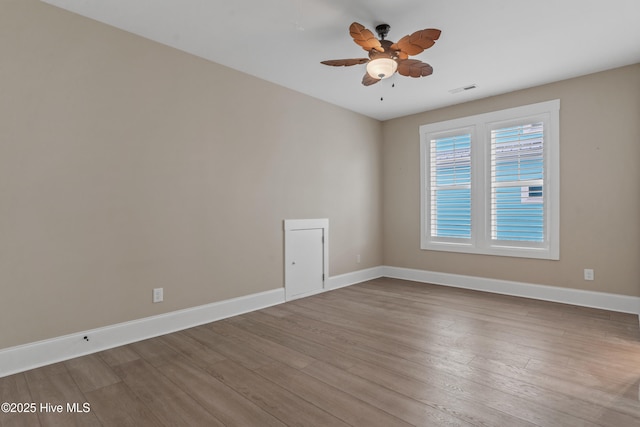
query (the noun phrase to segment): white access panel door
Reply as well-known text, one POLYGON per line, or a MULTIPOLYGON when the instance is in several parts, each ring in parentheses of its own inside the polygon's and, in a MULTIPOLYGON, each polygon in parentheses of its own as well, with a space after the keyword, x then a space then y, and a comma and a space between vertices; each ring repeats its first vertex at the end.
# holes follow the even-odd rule
POLYGON ((326 274, 326 236, 328 223, 324 222, 319 223, 309 222, 315 220, 286 220, 285 225, 285 289, 286 299, 289 300, 311 295, 323 291, 326 274))

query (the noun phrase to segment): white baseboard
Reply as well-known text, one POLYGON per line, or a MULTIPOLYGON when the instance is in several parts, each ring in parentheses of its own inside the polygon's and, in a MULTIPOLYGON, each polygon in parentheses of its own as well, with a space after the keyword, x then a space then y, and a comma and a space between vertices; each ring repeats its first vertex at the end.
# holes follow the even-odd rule
POLYGON ((177 331, 282 303, 285 301, 284 288, 273 290, 231 299, 159 315, 85 331, 0 350, 0 378, 8 375, 108 349, 177 331))
MULTIPOLYGON (((0 350, 0 378, 16 373, 146 339, 158 336, 275 305, 285 302, 285 288, 277 289, 150 317, 72 334, 0 350)), ((640 297, 636 297, 613 294, 483 278, 387 266, 381 266, 330 277, 325 285, 325 291, 333 290, 382 277, 387 277, 529 298, 603 309, 627 313, 640 314, 640 297)))
POLYGON ((301 295, 297 295, 293 297, 288 297, 286 301, 290 301, 301 298, 305 298, 325 292, 360 283, 377 278, 382 277, 382 267, 371 268, 347 273, 340 275, 330 277, 325 281, 324 288, 301 295))
POLYGON ((326 285, 326 290, 333 290, 378 278, 383 276, 384 267, 380 266, 357 271, 335 276, 330 277, 326 285))
POLYGON ((640 297, 627 296, 623 295, 534 284, 452 274, 396 267, 384 266, 382 270, 385 277, 394 278, 488 292, 562 303, 586 307, 598 308, 607 310, 640 315, 640 297))
MULTIPOLYGON (((285 302, 285 288, 279 288, 274 290, 227 300, 127 322, 117 324, 8 348, 0 350, 0 378, 5 376, 82 356, 158 336, 275 305, 285 302)), ((330 277, 326 283, 323 292, 359 283, 382 276, 382 266, 330 277)))

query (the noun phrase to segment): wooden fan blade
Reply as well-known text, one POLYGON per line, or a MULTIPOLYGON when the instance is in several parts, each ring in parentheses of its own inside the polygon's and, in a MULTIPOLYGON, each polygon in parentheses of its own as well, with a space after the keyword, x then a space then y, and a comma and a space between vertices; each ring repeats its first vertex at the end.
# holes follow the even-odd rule
POLYGON ((367 73, 366 72, 362 80, 362 84, 366 86, 369 86, 379 82, 382 79, 378 79, 371 76, 367 73))
POLYGON ((407 59, 409 60, 398 61, 398 67, 397 72, 404 76, 409 76, 414 78, 427 76, 433 74, 433 68, 428 64, 418 60, 412 59, 407 59))
POLYGON ((427 29, 419 31, 424 34, 422 35, 433 40, 438 40, 441 34, 441 30, 437 29, 434 29, 430 28, 432 29, 427 29))
POLYGON ((380 52, 384 52, 380 42, 374 35, 371 31, 367 29, 362 25, 354 21, 349 28, 350 34, 354 40, 355 43, 361 46, 364 50, 369 51, 374 49, 380 52))
POLYGON ((434 45, 436 40, 440 37, 441 31, 436 29, 426 29, 417 31, 400 39, 399 41, 391 46, 391 49, 398 50, 409 55, 416 55, 429 48, 434 45))
POLYGON ((321 61, 322 64, 332 66, 351 66, 360 64, 364 64, 368 62, 370 58, 355 58, 353 59, 343 59, 331 60, 321 61))

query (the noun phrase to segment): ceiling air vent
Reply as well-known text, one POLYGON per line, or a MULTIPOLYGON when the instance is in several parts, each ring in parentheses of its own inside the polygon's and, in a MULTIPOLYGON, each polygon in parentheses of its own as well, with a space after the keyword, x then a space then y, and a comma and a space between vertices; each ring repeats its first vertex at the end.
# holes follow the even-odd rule
POLYGON ((470 85, 469 85, 453 89, 449 90, 449 93, 454 94, 474 89, 477 87, 476 84, 472 84, 470 85))

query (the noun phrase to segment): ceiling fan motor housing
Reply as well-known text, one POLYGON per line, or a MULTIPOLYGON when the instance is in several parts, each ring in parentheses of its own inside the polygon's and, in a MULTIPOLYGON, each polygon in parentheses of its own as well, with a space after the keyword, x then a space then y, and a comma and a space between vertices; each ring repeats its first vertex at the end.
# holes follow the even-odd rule
POLYGON ((385 52, 381 52, 377 50, 373 49, 369 51, 369 57, 371 60, 381 58, 390 58, 396 60, 398 57, 398 53, 396 50, 392 50, 391 47, 393 44, 393 42, 386 40, 381 40, 380 43, 385 52))

